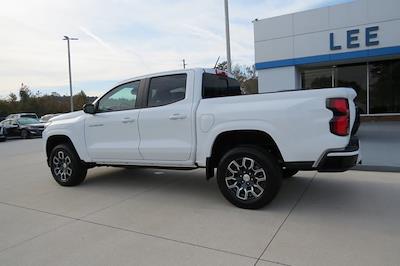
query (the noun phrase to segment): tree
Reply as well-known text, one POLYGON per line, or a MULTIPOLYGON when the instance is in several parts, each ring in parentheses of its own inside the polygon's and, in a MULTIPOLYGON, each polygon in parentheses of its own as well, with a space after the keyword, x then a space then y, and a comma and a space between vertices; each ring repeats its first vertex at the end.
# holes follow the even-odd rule
POLYGON ((232 73, 235 77, 240 83, 242 88, 245 92, 247 94, 254 94, 258 93, 258 78, 257 78, 254 65, 252 66, 239 65, 235 65, 233 69, 232 73))
POLYGON ((8 101, 11 103, 13 103, 17 102, 17 95, 13 93, 10 93, 8 97, 8 101))
MULTIPOLYGON (((16 94, 12 93, 4 100, 0 99, 0 121, 8 115, 12 113, 27 112, 33 112, 40 116, 47 114, 60 113, 66 113, 70 111, 70 97, 66 96, 61 96, 58 94, 53 93, 52 95, 41 95, 38 90, 36 93, 32 93, 28 86, 22 83, 19 91, 20 101, 16 94)), ((72 97, 74 97, 75 110, 81 110, 84 104, 95 101, 96 97, 89 97, 82 91, 72 97)))
POLYGON ((87 103, 87 98, 86 94, 82 91, 80 91, 77 95, 73 96, 74 106, 74 110, 81 110, 83 106, 83 105, 87 103))
POLYGON ((216 69, 220 70, 227 71, 227 61, 222 61, 224 62, 219 63, 216 68, 216 69))
POLYGON ((20 98, 22 103, 27 103, 32 94, 28 86, 23 83, 22 82, 19 92, 20 98))
MULTIPOLYGON (((249 66, 236 64, 233 68, 232 73, 239 82, 241 84, 241 88, 243 89, 246 94, 254 94, 258 93, 258 79, 256 75, 255 66, 249 66)), ((227 71, 227 61, 223 61, 217 65, 216 69, 227 71)))

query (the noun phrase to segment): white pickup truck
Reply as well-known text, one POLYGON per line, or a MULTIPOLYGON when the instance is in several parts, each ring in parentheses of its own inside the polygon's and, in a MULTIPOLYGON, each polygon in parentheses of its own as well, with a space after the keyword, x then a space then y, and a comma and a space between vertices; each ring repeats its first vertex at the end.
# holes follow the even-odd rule
POLYGON ((93 103, 85 105, 83 111, 62 115, 50 120, 43 134, 48 164, 55 180, 62 186, 74 186, 83 182, 89 168, 99 166, 128 167, 132 166, 182 169, 205 168, 207 179, 213 177, 216 168, 219 188, 228 201, 239 207, 253 209, 261 208, 275 197, 280 187, 282 178, 293 176, 298 170, 313 170, 331 172, 347 171, 359 161, 359 143, 355 134, 358 128, 358 116, 354 102, 356 95, 354 90, 346 88, 286 91, 262 94, 245 95, 232 75, 215 69, 190 69, 149 75, 131 79, 120 83, 93 103))

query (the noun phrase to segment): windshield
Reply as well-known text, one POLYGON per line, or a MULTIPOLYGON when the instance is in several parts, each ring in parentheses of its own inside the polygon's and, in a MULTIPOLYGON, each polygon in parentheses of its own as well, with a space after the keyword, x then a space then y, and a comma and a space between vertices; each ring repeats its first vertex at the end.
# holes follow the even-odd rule
POLYGON ((19 124, 23 125, 27 125, 32 124, 39 123, 39 120, 38 119, 30 118, 21 118, 17 120, 19 124))

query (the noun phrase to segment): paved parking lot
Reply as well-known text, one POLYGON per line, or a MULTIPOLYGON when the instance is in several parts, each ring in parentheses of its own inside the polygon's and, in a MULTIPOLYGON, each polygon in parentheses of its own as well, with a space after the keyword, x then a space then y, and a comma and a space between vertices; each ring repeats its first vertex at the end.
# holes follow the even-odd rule
POLYGON ((54 182, 46 165, 40 139, 30 140, 13 140, 0 144, 0 265, 255 265, 362 265, 400 265, 400 173, 360 172, 354 171, 341 174, 318 174, 314 172, 304 172, 290 180, 285 180, 282 190, 277 199, 265 209, 256 211, 238 209, 226 202, 218 191, 215 179, 207 183, 201 170, 183 172, 146 169, 133 169, 99 168, 90 170, 85 184, 74 188, 62 188, 54 182))

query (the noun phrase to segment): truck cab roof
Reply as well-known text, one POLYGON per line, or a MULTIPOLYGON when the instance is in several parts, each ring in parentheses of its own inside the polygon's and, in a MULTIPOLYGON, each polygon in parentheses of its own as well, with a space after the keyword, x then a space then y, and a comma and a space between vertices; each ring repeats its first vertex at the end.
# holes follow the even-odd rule
POLYGON ((190 68, 188 69, 174 70, 155 73, 139 76, 127 79, 117 83, 115 86, 121 85, 125 83, 131 82, 136 80, 149 78, 157 76, 166 76, 171 75, 188 72, 193 71, 191 72, 204 73, 215 74, 225 76, 231 78, 236 78, 232 74, 226 71, 221 70, 212 68, 190 68))

